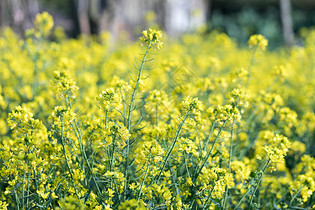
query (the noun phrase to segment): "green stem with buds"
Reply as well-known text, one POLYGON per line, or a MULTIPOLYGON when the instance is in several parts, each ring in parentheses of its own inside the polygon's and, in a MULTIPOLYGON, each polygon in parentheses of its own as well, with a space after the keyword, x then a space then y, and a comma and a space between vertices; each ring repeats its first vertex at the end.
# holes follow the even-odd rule
MULTIPOLYGON (((129 132, 131 131, 132 123, 132 113, 134 110, 134 105, 136 97, 136 94, 138 90, 141 78, 141 77, 144 67, 145 61, 146 63, 147 56, 151 47, 151 41, 150 41, 147 47, 140 66, 136 83, 131 96, 129 108, 128 113, 127 124, 127 128, 129 132)), ((128 182, 128 166, 129 162, 130 142, 130 138, 128 138, 126 147, 125 156, 125 175, 124 173, 125 179, 124 194, 125 200, 127 196, 128 182)))

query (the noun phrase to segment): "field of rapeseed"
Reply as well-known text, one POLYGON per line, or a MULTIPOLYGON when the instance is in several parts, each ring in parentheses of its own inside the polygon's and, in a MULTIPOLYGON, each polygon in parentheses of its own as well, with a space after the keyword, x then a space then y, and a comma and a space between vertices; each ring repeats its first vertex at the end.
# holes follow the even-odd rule
POLYGON ((267 51, 268 42, 262 35, 253 35, 248 42, 249 47, 241 48, 226 35, 218 33, 185 35, 177 41, 168 41, 160 31, 144 30, 139 44, 128 44, 113 48, 110 36, 105 33, 99 37, 74 39, 65 39, 60 29, 52 33, 53 19, 46 12, 36 16, 34 28, 27 31, 25 40, 19 38, 9 29, 3 30, 0 40, 0 209, 310 209, 315 208, 315 55, 315 32, 307 31, 304 35, 304 47, 295 47, 291 49, 279 49, 274 52, 267 51))

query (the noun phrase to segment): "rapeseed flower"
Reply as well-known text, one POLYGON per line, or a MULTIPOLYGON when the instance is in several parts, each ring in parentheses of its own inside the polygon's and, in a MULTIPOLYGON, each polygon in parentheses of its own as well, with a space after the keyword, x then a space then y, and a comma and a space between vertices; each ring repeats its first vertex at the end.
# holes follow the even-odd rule
POLYGON ((139 41, 147 48, 140 63, 136 60, 136 75, 127 71, 134 62, 134 55, 141 51, 138 45, 132 43, 113 50, 108 33, 100 35, 99 39, 90 39, 88 46, 85 39, 69 39, 58 35, 55 43, 47 39, 53 27, 53 22, 49 14, 43 13, 36 18, 35 27, 26 32, 26 40, 22 40, 9 29, 4 30, 0 37, 0 84, 0 182, 1 188, 0 208, 6 209, 19 208, 115 209, 160 208, 180 209, 253 208, 269 209, 272 205, 281 208, 311 208, 314 201, 314 190, 315 171, 313 144, 315 127, 313 63, 311 58, 315 56, 314 33, 309 31, 305 38, 305 46, 295 47, 289 50, 269 52, 266 48, 269 42, 261 35, 253 35, 249 41, 250 49, 240 48, 237 43, 226 35, 213 32, 207 35, 187 34, 162 48, 162 32, 151 29, 144 31, 139 41), (158 55, 151 50, 159 50, 158 55))

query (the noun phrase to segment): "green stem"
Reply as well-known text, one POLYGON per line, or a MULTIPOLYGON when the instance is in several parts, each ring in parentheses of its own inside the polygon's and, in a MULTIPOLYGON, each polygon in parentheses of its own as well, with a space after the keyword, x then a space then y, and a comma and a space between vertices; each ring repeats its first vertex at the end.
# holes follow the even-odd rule
POLYGON ((150 42, 143 57, 142 61, 140 66, 138 75, 135 87, 134 86, 133 92, 131 96, 129 108, 128 115, 128 123, 127 128, 130 132, 132 120, 132 114, 134 107, 134 103, 137 91, 139 87, 140 82, 142 73, 146 59, 147 56, 151 47, 151 42, 150 42))
POLYGON ((30 173, 28 173, 28 177, 27 190, 26 206, 28 207, 29 199, 29 197, 30 193, 29 195, 30 189, 29 191, 30 185, 30 173))
MULTIPOLYGON (((240 206, 242 202, 251 191, 254 188, 250 187, 245 193, 242 197, 241 199, 234 209, 235 210, 240 206)), ((265 164, 262 169, 262 175, 260 177, 258 182, 260 183, 260 182, 262 178, 262 176, 266 169, 270 161, 269 158, 265 163, 265 164)), ((255 192, 256 192, 257 189, 259 184, 257 183, 255 188, 255 192)), ((254 192, 253 197, 254 195, 255 194, 254 192)))
POLYGON ((299 194, 301 191, 303 187, 301 187, 298 191, 292 198, 290 201, 289 206, 291 206, 291 205, 295 199, 299 194))
POLYGON ((250 80, 252 73, 252 69, 255 58, 255 55, 258 48, 258 47, 257 45, 254 49, 253 54, 251 59, 249 68, 248 73, 248 78, 246 86, 246 88, 248 88, 250 81, 250 80))
POLYGON ((210 127, 210 132, 206 140, 206 142, 202 151, 204 151, 207 147, 212 135, 214 129, 216 124, 217 123, 213 122, 211 128, 210 127))
POLYGON ((234 209, 235 210, 237 209, 245 198, 250 192, 252 188, 249 188, 242 197, 241 199, 234 209))
MULTIPOLYGON (((228 165, 229 173, 231 173, 231 164, 233 152, 233 143, 234 127, 235 119, 233 119, 232 127, 231 131, 230 146, 230 150, 229 161, 228 165)), ((224 201, 223 206, 224 209, 226 209, 226 205, 228 194, 228 187, 226 184, 226 189, 224 201)))
POLYGON ((38 186, 36 172, 34 167, 33 171, 34 175, 34 179, 35 191, 36 191, 38 204, 40 204, 40 198, 37 192, 38 191, 40 190, 38 186))
MULTIPOLYGON (((83 154, 83 158, 85 159, 88 169, 91 174, 91 176, 96 187, 99 195, 100 193, 101 195, 100 187, 99 189, 98 183, 97 183, 93 173, 92 167, 91 167, 86 154, 84 149, 81 135, 76 119, 74 119, 72 125, 73 129, 75 133, 75 135, 78 140, 81 152, 83 154)), ((68 96, 67 100, 66 98, 67 105, 70 109, 72 108, 71 101, 69 95, 68 96)))
POLYGON ((105 113, 105 128, 107 128, 107 124, 108 114, 108 110, 106 110, 105 113))
POLYGON ((141 196, 142 191, 144 183, 148 173, 150 165, 151 154, 151 150, 150 153, 148 160, 147 158, 147 166, 145 174, 141 184, 138 196, 138 200, 137 198, 138 202, 141 196))
POLYGON ((14 187, 14 192, 15 196, 16 204, 18 210, 20 209, 20 203, 17 193, 15 189, 15 185, 14 187))
POLYGON ((204 160, 204 161, 200 168, 195 171, 197 171, 193 179, 193 183, 194 183, 196 179, 197 179, 203 168, 206 164, 214 148, 215 144, 217 141, 227 121, 225 120, 223 124, 220 128, 218 133, 213 143, 212 144, 211 148, 209 152, 204 160))
MULTIPOLYGON (((139 87, 140 82, 142 73, 147 56, 151 47, 151 41, 150 41, 147 47, 146 51, 144 55, 140 66, 136 83, 131 96, 129 108, 128 113, 127 124, 127 128, 129 132, 131 131, 132 121, 132 113, 134 110, 134 104, 136 96, 137 91, 139 87)), ((128 168, 129 160, 130 142, 130 138, 128 138, 126 147, 125 156, 125 175, 124 173, 125 178, 124 195, 126 200, 127 195, 128 181, 128 168)))
POLYGON ((211 202, 208 204, 206 204, 210 201, 209 200, 211 201, 211 197, 215 187, 215 185, 214 185, 207 199, 203 208, 204 209, 206 209, 207 205, 212 205, 211 204, 211 202))
MULTIPOLYGON (((111 155, 110 162, 110 172, 111 172, 113 171, 114 159, 115 145, 116 135, 114 135, 112 145, 112 149, 111 153, 110 157, 111 155)), ((112 175, 111 178, 111 187, 112 189, 113 180, 112 175)))
POLYGON ((25 194, 25 173, 27 172, 24 172, 23 179, 22 194, 22 209, 24 209, 25 204, 24 200, 25 194))
POLYGON ((265 163, 265 165, 264 165, 260 176, 257 184, 256 185, 250 201, 250 206, 252 206, 253 199, 254 199, 256 192, 263 178, 264 173, 270 161, 270 159, 268 159, 265 163))
POLYGON ((34 99, 36 94, 37 84, 37 79, 38 81, 37 76, 37 67, 38 69, 37 64, 38 59, 39 58, 35 57, 34 62, 34 66, 33 77, 32 92, 32 98, 34 99))
MULTIPOLYGON (((176 174, 175 170, 173 173, 172 168, 170 168, 170 170, 171 174, 175 189, 175 196, 179 195, 180 193, 180 192, 177 185, 176 177, 175 172, 176 174)), ((187 169, 187 164, 186 167, 187 169)))
POLYGON ((156 128, 158 125, 159 118, 158 115, 158 105, 156 105, 156 128))
POLYGON ((184 117, 183 121, 182 121, 177 130, 175 136, 171 145, 167 153, 164 158, 164 162, 159 174, 156 181, 158 182, 165 167, 167 163, 171 153, 174 148, 175 145, 179 136, 183 126, 190 113, 190 110, 189 110, 184 117))
POLYGON ((75 190, 76 195, 79 200, 81 200, 78 194, 78 192, 73 178, 73 174, 69 164, 68 158, 66 154, 65 143, 64 144, 63 128, 63 121, 62 123, 61 138, 61 142, 63 149, 64 156, 66 161, 66 163, 70 176, 73 186, 75 190))

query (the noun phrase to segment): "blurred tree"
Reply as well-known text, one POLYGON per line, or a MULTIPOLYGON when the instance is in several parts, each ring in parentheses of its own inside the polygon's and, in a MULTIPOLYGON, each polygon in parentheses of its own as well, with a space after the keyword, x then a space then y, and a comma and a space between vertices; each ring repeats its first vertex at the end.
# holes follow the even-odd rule
POLYGON ((292 46, 294 43, 294 36, 292 19, 291 12, 291 1, 289 0, 280 0, 280 5, 281 17, 283 32, 284 39, 287 46, 292 46))
POLYGON ((96 28, 96 33, 99 33, 104 30, 111 31, 113 31, 112 27, 116 13, 117 6, 119 5, 121 0, 91 0, 90 3, 90 16, 91 20, 96 28))
POLYGON ((39 12, 39 5, 37 0, 1 0, 0 7, 0 13, 1 11, 0 18, 1 16, 0 23, 1 27, 11 26, 16 32, 22 35, 24 31, 32 25, 32 21, 37 13, 39 12))
MULTIPOLYGON (((171 36, 176 36, 184 32, 190 32, 210 21, 210 30, 214 29, 222 31, 235 38, 242 43, 245 43, 249 36, 254 33, 262 33, 267 37, 274 46, 282 45, 284 41, 290 47, 294 42, 294 32, 297 33, 301 27, 309 27, 315 24, 315 16, 312 15, 315 7, 315 0, 227 0, 64 0, 60 1, 46 0, 0 0, 0 27, 10 26, 14 31, 23 36, 25 30, 32 27, 32 22, 37 12, 47 11, 53 15, 56 25, 64 27, 68 35, 72 36, 76 36, 80 34, 97 34, 103 31, 110 31, 115 38, 124 35, 134 39, 144 28, 153 27, 159 27, 167 32, 171 36), (281 27, 283 34, 281 37, 281 27)), ((296 41, 300 38, 297 36, 296 41)))
POLYGON ((206 0, 169 0, 166 7, 167 9, 166 17, 167 19, 165 28, 167 32, 173 35, 177 35, 183 32, 192 31, 206 24, 207 19, 208 7, 207 5, 208 1, 206 0))
POLYGON ((88 17, 89 3, 91 1, 87 0, 78 0, 76 1, 77 7, 77 13, 79 24, 81 34, 85 34, 89 35, 91 31, 90 27, 89 16, 88 17))

